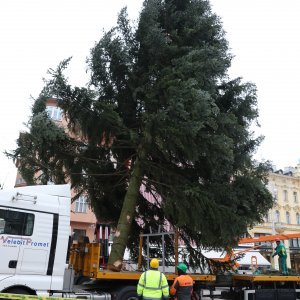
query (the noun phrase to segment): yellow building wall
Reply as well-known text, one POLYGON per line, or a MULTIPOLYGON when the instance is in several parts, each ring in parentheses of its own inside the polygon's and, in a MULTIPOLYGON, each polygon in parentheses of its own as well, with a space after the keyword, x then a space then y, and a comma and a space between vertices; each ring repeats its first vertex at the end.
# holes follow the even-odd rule
MULTIPOLYGON (((249 230, 250 235, 254 237, 255 235, 260 234, 294 233, 300 233, 300 163, 292 170, 292 174, 284 171, 270 172, 268 187, 274 199, 274 205, 266 217, 264 223, 256 225, 255 227, 249 230), (287 216, 288 213, 289 219, 287 216)), ((290 244, 288 240, 285 240, 284 243, 286 247, 288 256, 287 259, 287 264, 290 269, 291 267, 291 253, 294 257, 299 255, 299 261, 294 263, 294 267, 300 271, 300 253, 297 254, 297 249, 290 249, 290 244)), ((276 257, 271 262, 273 266, 278 269, 278 258, 276 257)), ((274 252, 275 243, 272 247, 274 252)), ((298 252, 300 252, 300 248, 299 247, 298 252)))

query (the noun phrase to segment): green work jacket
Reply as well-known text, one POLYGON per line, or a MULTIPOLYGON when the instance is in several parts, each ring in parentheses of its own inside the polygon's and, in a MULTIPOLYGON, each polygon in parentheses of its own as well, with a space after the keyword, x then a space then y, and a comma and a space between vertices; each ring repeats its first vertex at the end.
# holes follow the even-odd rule
POLYGON ((281 241, 278 246, 275 249, 275 254, 274 252, 273 256, 278 255, 280 257, 287 257, 286 249, 283 243, 281 241))

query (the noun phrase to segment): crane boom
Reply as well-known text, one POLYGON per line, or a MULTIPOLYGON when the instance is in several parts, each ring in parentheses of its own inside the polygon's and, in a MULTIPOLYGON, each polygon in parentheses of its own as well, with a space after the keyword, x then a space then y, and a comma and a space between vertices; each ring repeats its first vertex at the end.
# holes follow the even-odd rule
POLYGON ((296 233, 288 234, 283 234, 269 235, 257 237, 249 238, 243 238, 238 241, 238 244, 254 243, 261 242, 272 242, 278 239, 281 240, 286 240, 296 238, 300 238, 300 232, 296 233))

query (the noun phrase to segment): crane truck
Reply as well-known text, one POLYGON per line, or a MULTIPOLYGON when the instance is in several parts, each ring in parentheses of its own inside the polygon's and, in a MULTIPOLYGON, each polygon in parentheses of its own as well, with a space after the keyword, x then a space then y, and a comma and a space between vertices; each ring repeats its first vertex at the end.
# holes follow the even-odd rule
MULTIPOLYGON (((72 298, 103 300, 127 300, 136 298, 136 286, 142 271, 130 271, 114 272, 101 268, 100 262, 101 244, 84 242, 69 248, 70 226, 70 185, 43 185, 23 187, 0 191, 0 292, 4 293, 72 298), (85 284, 81 284, 83 279, 88 280, 85 284)), ((258 300, 267 299, 286 300, 299 298, 300 290, 300 276, 232 274, 230 282, 223 282, 221 286, 229 288, 229 292, 222 295, 234 299, 244 300, 253 299, 258 300)), ((198 274, 191 274, 194 281, 194 299, 202 299, 202 291, 205 287, 210 290, 210 297, 214 299, 213 289, 221 285, 218 279, 219 274, 198 274)), ((285 239, 300 237, 300 233, 245 239, 240 240, 240 243, 271 242, 278 238, 285 239)), ((165 273, 168 281, 171 285, 176 276, 175 269, 173 273, 165 273)))
MULTIPOLYGON (((103 300, 126 300, 136 296, 136 288, 141 272, 136 271, 124 272, 110 272, 99 267, 100 243, 88 243, 71 248, 69 256, 70 218, 70 185, 38 185, 36 186, 29 186, 0 191, 0 293, 25 294, 43 296, 54 296, 103 300), (80 274, 80 279, 89 279, 90 284, 78 285, 73 283, 80 283, 76 274, 80 274), (67 256, 70 263, 66 264, 67 256)), ((192 274, 195 284, 195 291, 200 293, 200 287, 215 280, 215 275, 192 274)), ((170 283, 176 278, 175 272, 166 274, 167 278, 170 283)))

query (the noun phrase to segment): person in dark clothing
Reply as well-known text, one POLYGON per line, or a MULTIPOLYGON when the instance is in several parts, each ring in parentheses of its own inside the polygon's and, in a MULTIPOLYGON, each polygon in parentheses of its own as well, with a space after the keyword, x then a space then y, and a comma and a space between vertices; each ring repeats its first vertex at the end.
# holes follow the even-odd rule
POLYGON ((174 296, 179 300, 190 300, 193 290, 193 285, 194 283, 192 277, 186 274, 187 268, 187 266, 183 263, 179 263, 177 266, 178 276, 175 280, 170 289, 170 295, 174 296))

